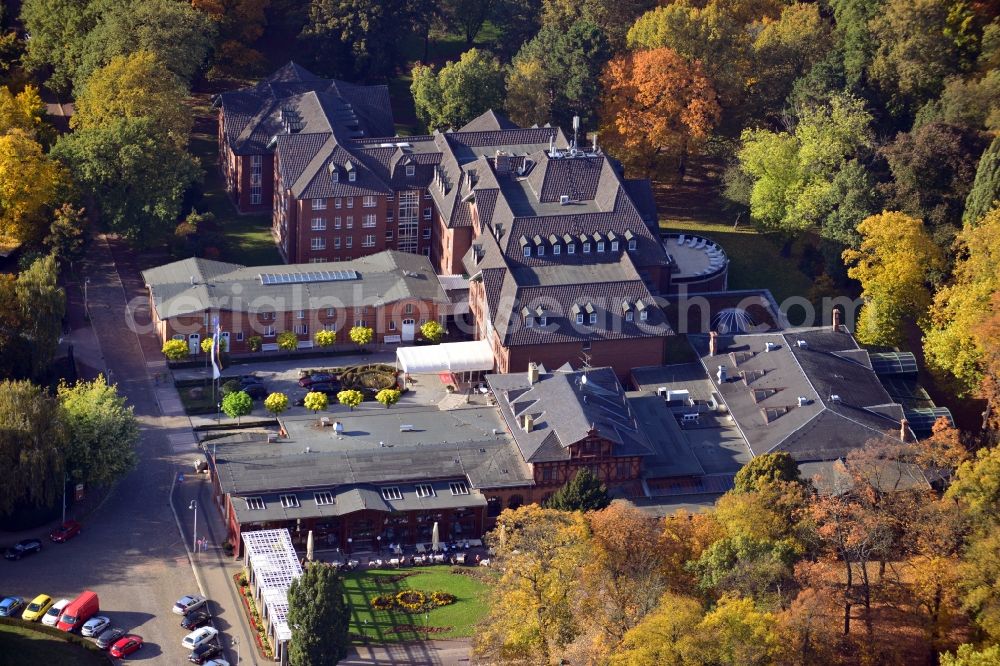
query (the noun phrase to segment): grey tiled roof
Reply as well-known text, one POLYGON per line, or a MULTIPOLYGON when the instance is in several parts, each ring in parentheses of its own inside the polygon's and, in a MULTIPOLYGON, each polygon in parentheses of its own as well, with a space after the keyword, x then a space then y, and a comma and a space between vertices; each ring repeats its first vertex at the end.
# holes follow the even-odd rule
POLYGON ((505 116, 490 109, 468 123, 458 131, 463 132, 501 130, 518 129, 518 126, 505 116))
POLYGON ((528 463, 570 459, 569 446, 585 439, 592 433, 613 443, 615 456, 648 456, 654 453, 653 447, 633 415, 625 393, 612 370, 608 368, 574 371, 566 366, 553 372, 540 368, 539 381, 532 386, 526 373, 488 375, 487 380, 497 399, 498 404, 524 458, 528 463), (524 429, 524 416, 532 416, 534 423, 530 433, 524 429))
POLYGON ((246 312, 307 310, 330 307, 350 307, 356 305, 373 305, 378 301, 386 303, 412 298, 442 303, 449 301, 427 257, 396 251, 386 251, 351 261, 325 263, 250 267, 195 258, 186 259, 143 271, 143 279, 151 291, 154 306, 161 319, 217 309, 246 312), (351 279, 290 284, 263 285, 259 276, 265 274, 309 273, 321 271, 356 271, 359 279, 351 279))
POLYGON ((730 379, 717 387, 736 423, 755 455, 776 450, 786 451, 799 461, 832 460, 845 457, 850 450, 863 446, 867 440, 884 437, 898 437, 903 410, 887 393, 872 370, 865 351, 860 349, 851 334, 826 328, 774 333, 720 336, 720 349, 724 351, 714 357, 708 356, 708 336, 688 336, 709 373, 715 378, 719 364, 725 366, 730 379), (768 341, 776 346, 769 352, 763 350, 768 341), (808 404, 798 405, 799 396, 808 399, 808 404), (798 340, 804 340, 806 347, 799 347, 798 340))

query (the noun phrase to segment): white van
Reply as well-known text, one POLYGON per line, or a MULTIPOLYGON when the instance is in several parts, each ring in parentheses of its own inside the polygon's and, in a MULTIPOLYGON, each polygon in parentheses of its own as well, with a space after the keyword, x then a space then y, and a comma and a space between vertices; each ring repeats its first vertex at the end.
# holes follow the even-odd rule
POLYGON ((42 623, 47 626, 55 626, 62 614, 63 609, 71 603, 71 600, 67 599, 60 599, 51 607, 42 618, 42 623))

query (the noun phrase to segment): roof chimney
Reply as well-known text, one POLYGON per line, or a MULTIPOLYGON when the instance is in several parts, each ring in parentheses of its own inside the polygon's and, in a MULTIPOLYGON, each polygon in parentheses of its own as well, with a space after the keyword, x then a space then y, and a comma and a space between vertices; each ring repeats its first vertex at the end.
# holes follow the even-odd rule
POLYGON ((718 334, 715 330, 710 332, 709 348, 709 352, 710 356, 715 356, 718 352, 718 334))
POLYGON ((904 417, 900 422, 900 431, 899 436, 902 441, 905 442, 909 441, 910 437, 910 433, 908 420, 904 417))
POLYGON ((834 308, 832 312, 832 324, 834 332, 839 332, 841 325, 841 314, 839 309, 834 308))
POLYGON ((727 382, 728 378, 727 371, 726 367, 723 365, 719 365, 717 371, 717 377, 720 384, 727 382))
POLYGON ((533 431, 534 423, 534 418, 530 415, 524 415, 523 425, 525 432, 529 433, 533 431))
POLYGON ((538 367, 536 363, 533 362, 528 365, 527 377, 530 385, 538 384, 539 378, 539 372, 538 367))

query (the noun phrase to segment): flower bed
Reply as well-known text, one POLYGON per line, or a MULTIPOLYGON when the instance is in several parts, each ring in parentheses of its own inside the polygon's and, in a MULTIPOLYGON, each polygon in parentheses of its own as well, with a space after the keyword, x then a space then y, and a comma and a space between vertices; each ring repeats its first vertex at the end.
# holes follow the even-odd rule
POLYGON ((233 579, 236 584, 251 629, 260 654, 264 658, 269 659, 273 658, 273 653, 268 639, 266 635, 266 630, 257 610, 254 600, 251 596, 251 590, 247 583, 245 572, 234 575, 233 579))
POLYGON ((399 592, 394 595, 384 594, 371 598, 370 603, 373 609, 381 611, 388 611, 396 609, 406 612, 413 613, 424 612, 437 607, 453 604, 457 601, 457 597, 451 593, 440 591, 428 593, 418 590, 407 589, 399 592))

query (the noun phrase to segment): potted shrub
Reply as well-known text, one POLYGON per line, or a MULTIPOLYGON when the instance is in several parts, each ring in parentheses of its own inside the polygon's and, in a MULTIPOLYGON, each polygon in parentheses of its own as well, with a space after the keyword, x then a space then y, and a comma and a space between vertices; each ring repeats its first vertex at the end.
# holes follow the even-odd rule
POLYGON ((247 339, 248 347, 252 352, 256 352, 261 350, 263 341, 262 337, 258 335, 254 335, 247 339))

